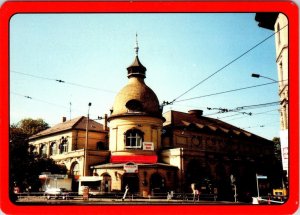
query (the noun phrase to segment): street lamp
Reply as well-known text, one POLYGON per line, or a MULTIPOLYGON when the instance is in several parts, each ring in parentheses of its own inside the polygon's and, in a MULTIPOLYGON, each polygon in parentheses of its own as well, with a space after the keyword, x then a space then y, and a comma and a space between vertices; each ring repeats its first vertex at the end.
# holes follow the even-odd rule
POLYGON ((88 105, 87 123, 86 124, 86 137, 85 141, 84 154, 84 160, 83 171, 84 169, 83 174, 85 176, 87 176, 87 155, 88 143, 88 139, 89 123, 89 114, 90 108, 92 104, 90 101, 88 104, 88 105))
POLYGON ((251 76, 255 78, 260 78, 260 77, 271 80, 275 82, 277 82, 277 81, 271 78, 265 76, 259 75, 261 74, 252 73, 252 75, 251 76))

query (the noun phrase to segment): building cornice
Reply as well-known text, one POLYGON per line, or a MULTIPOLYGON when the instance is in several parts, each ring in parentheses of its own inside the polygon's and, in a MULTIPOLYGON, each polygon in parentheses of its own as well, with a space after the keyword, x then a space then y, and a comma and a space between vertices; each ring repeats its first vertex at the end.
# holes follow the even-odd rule
POLYGON ((162 120, 162 122, 164 122, 167 120, 162 116, 160 116, 156 114, 145 113, 141 112, 142 113, 130 113, 120 114, 112 115, 108 117, 108 122, 110 122, 112 120, 120 118, 131 117, 151 117, 156 118, 162 120))

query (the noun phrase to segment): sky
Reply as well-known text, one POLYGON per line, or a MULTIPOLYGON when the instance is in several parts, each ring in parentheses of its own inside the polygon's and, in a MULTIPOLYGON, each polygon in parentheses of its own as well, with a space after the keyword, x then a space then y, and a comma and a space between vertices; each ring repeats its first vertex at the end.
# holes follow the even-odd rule
POLYGON ((163 112, 174 110, 185 112, 192 109, 200 109, 204 111, 204 116, 216 118, 268 139, 279 136, 279 104, 261 106, 259 105, 279 101, 277 83, 222 94, 212 95, 221 92, 270 83, 268 79, 251 77, 251 73, 258 73, 266 77, 277 80, 277 69, 275 59, 275 40, 273 35, 262 43, 259 43, 274 33, 258 26, 253 13, 146 13, 121 14, 115 13, 107 14, 16 14, 10 20, 10 123, 16 123, 25 118, 42 118, 51 126, 61 122, 64 115, 68 119, 87 115, 89 102, 93 103, 89 111, 91 120, 109 113, 116 95, 128 81, 126 68, 134 61, 135 53, 136 33, 138 41, 140 62, 147 68, 145 82, 156 94, 160 102, 177 100, 172 104, 164 107, 163 112), (237 112, 219 113, 219 108, 233 110, 244 106, 257 107, 237 112))

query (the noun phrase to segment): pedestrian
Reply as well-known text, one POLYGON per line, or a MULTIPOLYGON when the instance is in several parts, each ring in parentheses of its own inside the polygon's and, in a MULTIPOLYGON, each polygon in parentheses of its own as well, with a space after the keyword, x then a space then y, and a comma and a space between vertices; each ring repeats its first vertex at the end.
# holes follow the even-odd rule
POLYGON ((268 196, 268 204, 271 204, 271 198, 269 193, 268 196))
POLYGON ((171 198, 171 193, 169 192, 167 192, 167 199, 168 201, 171 200, 172 196, 171 198))
POLYGON ((197 199, 198 202, 200 198, 200 191, 197 189, 195 189, 194 192, 194 201, 197 199))

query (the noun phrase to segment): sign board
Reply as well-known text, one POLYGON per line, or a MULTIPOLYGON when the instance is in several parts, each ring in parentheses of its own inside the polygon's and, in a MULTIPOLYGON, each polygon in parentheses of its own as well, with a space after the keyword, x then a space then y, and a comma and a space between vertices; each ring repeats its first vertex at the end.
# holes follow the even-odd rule
POLYGON ((257 179, 267 179, 267 176, 261 175, 257 175, 257 179))
POLYGON ((133 163, 126 163, 128 164, 124 164, 123 168, 124 168, 125 173, 137 173, 138 171, 138 165, 137 165, 133 163))
POLYGON ((61 179, 68 178, 68 175, 58 174, 50 174, 52 175, 47 175, 48 178, 57 179, 61 179))
POLYGON ((40 176, 39 174, 39 179, 49 179, 47 178, 52 179, 67 179, 68 177, 68 175, 58 174, 41 174, 40 176))
POLYGON ((153 151, 154 150, 154 146, 153 142, 143 142, 143 150, 149 150, 153 151))

